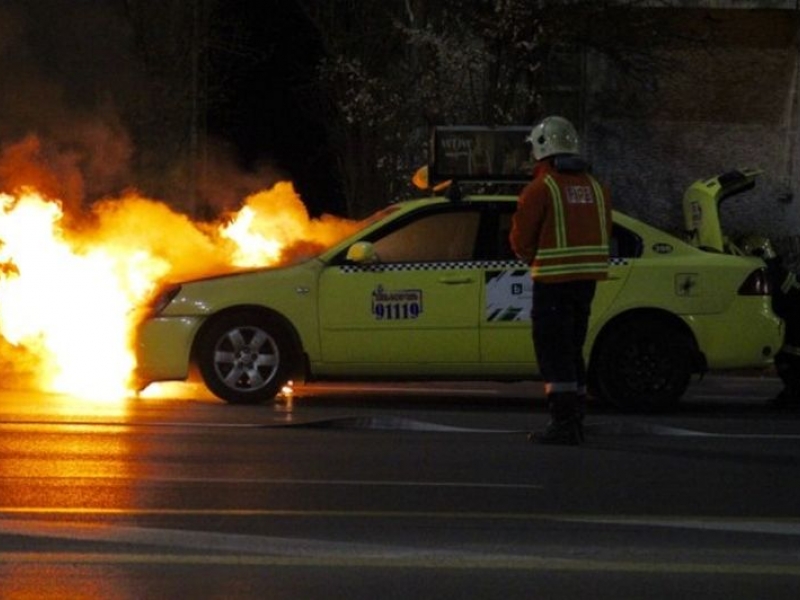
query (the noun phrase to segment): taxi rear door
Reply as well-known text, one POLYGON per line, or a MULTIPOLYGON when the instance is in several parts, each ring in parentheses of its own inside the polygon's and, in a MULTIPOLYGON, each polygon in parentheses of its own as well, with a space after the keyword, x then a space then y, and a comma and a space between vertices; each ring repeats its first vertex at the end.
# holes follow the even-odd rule
MULTIPOLYGON (((531 333, 530 313, 532 301, 532 284, 529 268, 515 258, 507 242, 514 207, 505 205, 498 214, 497 241, 498 254, 495 262, 487 262, 492 266, 485 271, 481 307, 481 359, 488 374, 509 375, 528 369, 536 369, 531 333)), ((611 242, 611 261, 608 280, 599 283, 592 307, 591 331, 611 307, 624 286, 630 272, 632 258, 641 254, 641 240, 630 231, 615 224, 611 242)))

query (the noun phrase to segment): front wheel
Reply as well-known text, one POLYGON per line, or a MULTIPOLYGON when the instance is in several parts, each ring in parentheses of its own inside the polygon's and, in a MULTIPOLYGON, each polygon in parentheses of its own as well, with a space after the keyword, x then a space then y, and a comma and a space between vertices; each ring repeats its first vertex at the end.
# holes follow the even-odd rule
POLYGON ((697 353, 695 346, 689 335, 661 321, 651 321, 639 319, 621 322, 600 338, 592 354, 592 362, 590 366, 590 380, 595 393, 602 399, 621 409, 647 411, 662 410, 676 405, 685 392, 691 379, 693 360, 697 353))
POLYGON ((280 326, 265 316, 250 312, 226 314, 212 322, 199 340, 196 357, 198 368, 205 383, 211 392, 227 402, 234 404, 252 404, 273 400, 288 380, 290 356, 290 347, 287 336, 280 326))

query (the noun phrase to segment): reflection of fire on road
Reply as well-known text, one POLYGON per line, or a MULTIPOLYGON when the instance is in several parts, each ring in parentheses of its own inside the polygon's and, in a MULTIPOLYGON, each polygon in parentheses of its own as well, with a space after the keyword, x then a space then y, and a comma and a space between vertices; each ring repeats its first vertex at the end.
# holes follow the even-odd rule
POLYGON ((327 216, 312 220, 290 182, 280 182, 270 189, 248 197, 238 211, 211 222, 196 222, 161 203, 132 193, 98 202, 87 208, 69 208, 57 198, 45 196, 34 187, 21 187, 0 195, 0 373, 5 385, 32 387, 39 390, 101 398, 129 396, 128 382, 134 366, 132 333, 138 316, 136 311, 161 282, 216 273, 236 267, 270 266, 288 263, 317 252, 353 231, 356 223, 327 216))

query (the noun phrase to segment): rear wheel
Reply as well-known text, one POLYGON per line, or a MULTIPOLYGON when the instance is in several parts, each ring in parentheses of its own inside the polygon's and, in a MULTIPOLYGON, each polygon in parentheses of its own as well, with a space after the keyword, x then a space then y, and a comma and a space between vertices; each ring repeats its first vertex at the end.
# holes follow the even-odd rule
POLYGON ((245 311, 221 316, 209 325, 199 341, 196 358, 198 367, 206 386, 216 395, 229 403, 238 404, 252 404, 273 400, 287 382, 291 358, 290 345, 284 329, 272 319, 258 313, 245 311))
POLYGON ((595 348, 590 369, 590 379, 593 390, 601 399, 624 410, 638 410, 649 411, 662 410, 677 404, 689 385, 696 349, 692 339, 685 332, 661 320, 631 319, 615 324, 612 329, 602 336, 595 348))

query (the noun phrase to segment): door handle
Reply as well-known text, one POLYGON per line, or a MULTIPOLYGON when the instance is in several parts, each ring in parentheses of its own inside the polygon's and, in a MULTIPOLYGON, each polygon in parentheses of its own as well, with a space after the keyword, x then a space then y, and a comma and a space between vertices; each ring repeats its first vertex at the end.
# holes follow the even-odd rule
POLYGON ((443 277, 439 279, 439 282, 448 285, 459 285, 468 284, 473 282, 473 278, 466 276, 456 276, 452 277, 443 277))

